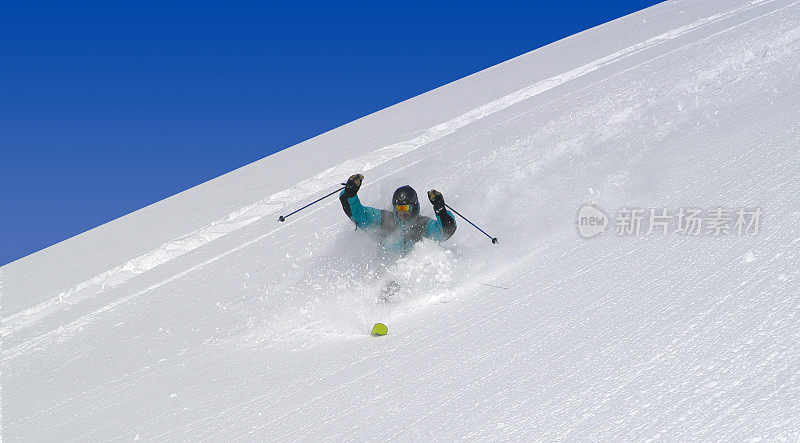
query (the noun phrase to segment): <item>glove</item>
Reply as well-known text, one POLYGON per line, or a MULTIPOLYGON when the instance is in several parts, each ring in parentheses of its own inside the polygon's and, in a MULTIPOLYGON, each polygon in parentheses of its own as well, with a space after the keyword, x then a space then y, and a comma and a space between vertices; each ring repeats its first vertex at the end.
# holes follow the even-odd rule
POLYGON ((345 189, 344 193, 345 197, 350 198, 356 195, 361 185, 362 181, 364 177, 361 173, 355 174, 350 177, 345 184, 345 189))
POLYGON ((428 195, 429 199, 433 206, 435 212, 439 212, 445 209, 445 204, 443 196, 439 191, 433 190, 429 190, 428 195))

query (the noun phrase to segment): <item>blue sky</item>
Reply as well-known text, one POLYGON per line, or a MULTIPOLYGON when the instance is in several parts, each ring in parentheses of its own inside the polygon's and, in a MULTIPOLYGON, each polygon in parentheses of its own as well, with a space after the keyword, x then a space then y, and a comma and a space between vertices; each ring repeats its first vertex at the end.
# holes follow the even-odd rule
POLYGON ((7 1, 0 3, 0 126, 2 207, 0 219, 0 266, 348 122, 572 34, 657 3, 653 1, 475 2, 395 2, 319 3, 315 2, 99 1, 7 1))

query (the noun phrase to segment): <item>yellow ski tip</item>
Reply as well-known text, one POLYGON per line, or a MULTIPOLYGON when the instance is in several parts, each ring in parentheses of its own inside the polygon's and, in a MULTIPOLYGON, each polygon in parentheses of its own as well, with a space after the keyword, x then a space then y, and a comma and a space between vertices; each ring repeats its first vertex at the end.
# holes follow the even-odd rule
POLYGON ((387 334, 388 333, 388 329, 386 325, 381 323, 376 323, 373 327, 371 333, 372 336, 382 336, 387 334))

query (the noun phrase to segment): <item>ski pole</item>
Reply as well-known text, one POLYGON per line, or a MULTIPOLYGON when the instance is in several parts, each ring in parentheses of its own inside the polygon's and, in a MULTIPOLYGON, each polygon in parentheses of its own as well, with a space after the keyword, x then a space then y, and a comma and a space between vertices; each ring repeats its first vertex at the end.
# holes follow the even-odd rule
POLYGON ((493 244, 498 244, 498 239, 495 237, 493 237, 484 231, 479 227, 472 222, 457 211, 448 205, 446 203, 444 206, 451 210, 456 214, 465 220, 485 235, 490 238, 493 244))
POLYGON ((284 216, 279 216, 278 221, 283 222, 284 222, 286 218, 312 205, 343 190, 346 187, 342 187, 306 205, 284 216))

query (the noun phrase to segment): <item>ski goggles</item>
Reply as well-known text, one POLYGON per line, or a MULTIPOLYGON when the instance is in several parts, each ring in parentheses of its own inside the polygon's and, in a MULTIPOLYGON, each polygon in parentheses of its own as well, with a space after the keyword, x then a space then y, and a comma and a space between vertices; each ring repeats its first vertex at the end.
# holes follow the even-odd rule
POLYGON ((395 207, 396 211, 401 212, 410 212, 412 207, 411 205, 395 205, 395 207))

